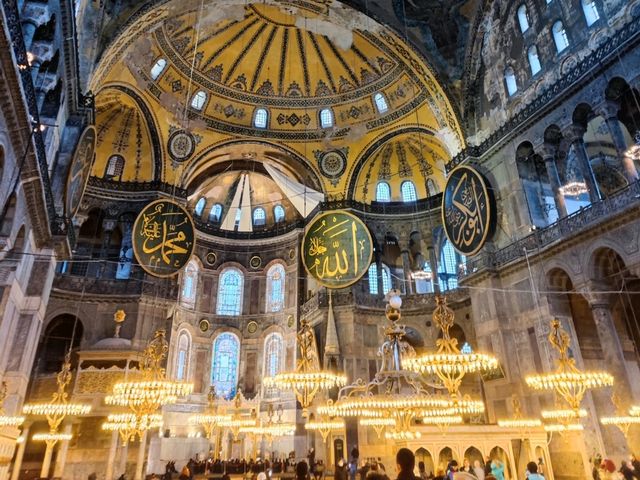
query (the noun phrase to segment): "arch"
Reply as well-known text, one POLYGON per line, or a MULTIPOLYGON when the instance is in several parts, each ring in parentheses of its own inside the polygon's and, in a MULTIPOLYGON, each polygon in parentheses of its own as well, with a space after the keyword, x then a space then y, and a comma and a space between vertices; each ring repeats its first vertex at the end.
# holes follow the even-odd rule
POLYGON ((600 18, 600 16, 597 5, 594 0, 581 0, 581 4, 583 11, 584 16, 588 27, 590 27, 597 22, 600 18))
POLYGON ((253 124, 255 128, 265 129, 268 127, 269 119, 269 114, 267 109, 263 108, 258 108, 254 111, 253 124))
POLYGON ((194 208, 194 214, 198 217, 202 217, 206 204, 206 199, 205 197, 201 197, 197 202, 194 208))
POLYGON ((495 446, 490 450, 489 456, 492 460, 491 465, 492 471, 504 471, 504 478, 507 480, 516 478, 513 473, 513 468, 510 461, 507 452, 503 448, 499 446, 495 446))
POLYGON ((448 465, 451 460, 457 460, 454 450, 448 446, 444 446, 440 451, 438 455, 438 468, 446 471, 448 465))
POLYGON ((4 146, 0 144, 0 185, 2 185, 3 176, 4 172, 5 158, 5 151, 4 146))
POLYGON ((195 304, 195 300, 197 296, 198 282, 198 265, 195 261, 191 260, 187 265, 182 275, 181 302, 185 307, 193 308, 195 304))
POLYGON ((530 28, 530 24, 528 12, 527 8, 525 4, 521 4, 517 10, 517 17, 521 33, 525 32, 530 28))
POLYGON ((570 44, 568 36, 564 25, 562 21, 558 20, 553 24, 552 29, 552 34, 556 48, 557 53, 563 52, 570 44))
POLYGON ((429 196, 434 196, 440 193, 440 188, 436 182, 431 178, 427 178, 427 192, 429 196))
POLYGON ((275 223, 280 223, 284 221, 285 219, 285 211, 284 207, 280 204, 274 206, 274 217, 275 223))
POLYGON ((474 467, 474 461, 479 461, 481 465, 484 461, 484 457, 481 450, 474 446, 469 446, 465 451, 463 457, 463 462, 468 459, 470 466, 474 467))
POLYGON ((264 226, 266 223, 266 213, 263 207, 258 207, 253 210, 253 225, 256 226, 264 226))
POLYGON ((52 319, 47 325, 39 349, 37 356, 37 370, 43 373, 52 373, 60 371, 66 354, 70 350, 75 350, 80 346, 84 332, 84 327, 81 321, 75 315, 69 314, 62 314, 52 319))
MULTIPOLYGON (((266 336, 264 343, 263 368, 263 378, 272 377, 281 372, 284 366, 284 339, 281 333, 277 332, 273 332, 266 336)), ((266 388, 264 393, 268 396, 272 396, 277 392, 277 388, 266 388)))
POLYGON ((376 202, 387 202, 391 201, 391 190, 389 184, 386 182, 382 181, 377 183, 376 190, 376 202))
POLYGON ((319 115, 319 119, 320 127, 324 129, 325 128, 330 128, 334 126, 334 117, 333 112, 331 108, 325 108, 320 110, 319 115))
MULTIPOLYGON (((368 270, 369 293, 373 295, 379 295, 378 274, 378 269, 377 265, 374 261, 370 266, 368 270)), ((385 295, 390 291, 392 287, 391 272, 389 267, 385 264, 381 263, 382 294, 385 295)))
POLYGON ((538 54, 538 50, 536 45, 531 45, 527 51, 527 56, 532 76, 534 76, 542 70, 542 68, 538 54))
POLYGON ((196 92, 192 98, 190 103, 190 107, 198 111, 202 111, 203 110, 208 97, 206 92, 203 90, 199 90, 201 91, 196 92))
POLYGON ((420 478, 430 478, 430 474, 436 474, 436 470, 433 457, 430 451, 423 447, 419 447, 415 452, 415 457, 416 463, 418 467, 419 473, 420 478), (424 470, 425 476, 423 476, 423 468, 424 470))
POLYGON ((240 354, 240 342, 239 337, 235 334, 228 331, 218 334, 213 343, 211 384, 215 389, 217 395, 223 398, 228 399, 233 398, 237 390, 239 372, 240 354))
POLYGON ((165 58, 159 58, 154 64, 150 71, 150 75, 152 79, 153 80, 157 80, 161 74, 162 74, 165 69, 167 65, 167 62, 165 58))
POLYGON ((504 70, 504 79, 508 96, 512 96, 517 93, 518 89, 516 78, 514 70, 510 65, 504 70))
POLYGON ((285 306, 285 279, 286 275, 284 266, 280 263, 275 263, 268 269, 266 279, 267 283, 266 308, 266 312, 278 312, 283 310, 285 306))
POLYGON ((240 315, 242 311, 244 276, 240 270, 234 267, 228 267, 222 271, 219 277, 219 281, 216 308, 217 315, 236 316, 240 315))
POLYGON ((2 223, 0 226, 0 236, 9 236, 12 230, 15 216, 17 201, 17 197, 15 193, 12 193, 7 200, 3 208, 4 215, 2 219, 2 223))
POLYGON ((414 183, 409 180, 405 180, 401 185, 401 190, 402 198, 403 202, 415 202, 417 199, 416 189, 414 183))
POLYGON ((376 106, 378 113, 384 113, 388 111, 389 109, 388 103, 383 93, 379 92, 378 92, 374 94, 374 102, 376 106))
POLYGON ((175 366, 175 371, 174 375, 176 380, 189 380, 190 351, 191 349, 191 335, 189 331, 183 328, 178 335, 177 352, 175 366))
POLYGON ((214 223, 220 223, 222 219, 223 210, 223 206, 219 203, 215 203, 211 208, 209 215, 209 222, 214 223))

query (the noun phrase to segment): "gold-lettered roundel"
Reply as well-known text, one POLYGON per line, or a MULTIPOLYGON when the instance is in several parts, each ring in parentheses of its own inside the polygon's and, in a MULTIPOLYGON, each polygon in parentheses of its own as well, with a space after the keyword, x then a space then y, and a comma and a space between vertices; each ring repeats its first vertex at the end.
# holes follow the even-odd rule
POLYGON ((148 204, 140 213, 135 221, 132 236, 133 249, 137 260, 141 267, 149 274, 158 277, 167 277, 175 275, 187 264, 193 253, 195 245, 195 230, 192 218, 182 206, 172 200, 162 199, 148 204))
POLYGON ((465 165, 457 167, 449 174, 442 200, 442 220, 446 236, 456 250, 466 256, 472 256, 478 253, 493 232, 496 216, 496 206, 490 185, 484 176, 474 168, 465 165))
POLYGON ((67 180, 65 196, 65 208, 66 214, 70 219, 77 213, 89 178, 96 150, 96 129, 93 125, 89 125, 83 132, 75 149, 67 180))
POLYGON ((356 216, 346 211, 337 210, 324 212, 317 215, 306 228, 302 244, 301 254, 303 263, 306 270, 317 282, 328 288, 342 288, 351 285, 359 280, 368 270, 373 255, 373 242, 369 231, 365 224, 356 216))

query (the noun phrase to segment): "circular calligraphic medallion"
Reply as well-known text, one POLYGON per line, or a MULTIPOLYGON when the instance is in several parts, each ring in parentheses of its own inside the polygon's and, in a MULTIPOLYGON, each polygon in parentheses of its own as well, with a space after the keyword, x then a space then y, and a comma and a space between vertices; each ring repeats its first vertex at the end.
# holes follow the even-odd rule
POLYGON ((250 321, 247 326, 247 330, 250 334, 254 334, 257 330, 258 328, 258 324, 254 321, 250 321))
POLYGON ((168 147, 169 153, 172 159, 178 162, 182 162, 188 159, 193 153, 195 149, 195 140, 191 134, 183 130, 178 130, 171 134, 168 141, 168 147))
POLYGON ((199 328, 202 333, 206 333, 209 329, 210 328, 210 324, 208 320, 204 319, 201 319, 199 323, 199 328))
POLYGON ((195 230, 193 222, 189 214, 182 206, 175 202, 167 199, 161 199, 148 204, 140 213, 136 219, 132 233, 132 240, 135 257, 142 268, 151 275, 158 277, 167 277, 175 275, 185 266, 192 256, 195 246, 195 230))
POLYGON ((207 263, 207 264, 211 266, 214 265, 217 260, 217 255, 215 254, 216 253, 211 251, 207 253, 205 259, 207 263))
POLYGON ((287 326, 290 328, 292 328, 294 324, 294 319, 293 315, 289 315, 287 319, 287 326))
POLYGON ((253 269, 259 269, 262 264, 262 260, 259 255, 255 255, 253 256, 252 256, 249 263, 250 265, 253 269))
POLYGON ((443 195, 442 204, 442 220, 446 236, 456 250, 466 256, 473 256, 482 248, 493 231, 496 215, 496 206, 491 187, 485 177, 472 167, 466 166, 459 166, 450 172, 443 195))
POLYGON ((96 145, 96 131, 95 127, 91 125, 86 128, 81 135, 75 150, 67 179, 65 197, 65 208, 67 217, 71 218, 75 216, 80 206, 83 195, 90 175, 94 157, 96 145))
POLYGON ((324 153, 320 159, 320 167, 323 174, 329 178, 333 178, 339 176, 343 174, 346 168, 346 160, 344 156, 340 153, 336 151, 331 151, 324 153))
POLYGON ((369 231, 365 224, 356 216, 346 211, 337 210, 324 212, 317 215, 306 228, 304 237, 302 242, 301 255, 305 269, 317 282, 328 288, 341 288, 351 285, 359 280, 367 271, 371 262, 373 251, 373 242, 369 231))

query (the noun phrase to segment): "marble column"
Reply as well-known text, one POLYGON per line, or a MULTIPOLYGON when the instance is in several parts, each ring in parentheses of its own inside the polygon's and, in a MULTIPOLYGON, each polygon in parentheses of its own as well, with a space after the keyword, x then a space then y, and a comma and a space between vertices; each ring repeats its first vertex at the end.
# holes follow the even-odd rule
POLYGON ((145 430, 140 440, 138 453, 135 473, 134 480, 143 480, 143 470, 145 459, 146 453, 147 435, 148 431, 145 430))
POLYGON ((432 274, 432 281, 433 291, 436 295, 440 293, 440 287, 438 275, 438 261, 434 246, 430 246, 428 249, 428 254, 430 266, 432 274))
POLYGON ((21 436, 23 440, 19 443, 18 448, 12 468, 11 476, 10 480, 18 480, 20 473, 24 456, 26 445, 29 435, 30 425, 25 425, 22 430, 21 436))
POLYGON ((49 478, 49 474, 53 453, 55 446, 56 445, 50 442, 46 442, 46 448, 44 457, 41 469, 40 478, 49 478))
MULTIPOLYGON (((64 470, 66 465, 67 453, 68 455, 69 441, 65 440, 61 442, 56 459, 53 476, 59 478, 64 478, 64 470)), ((71 424, 66 424, 64 428, 63 433, 67 434, 71 434, 72 426, 71 424)))
POLYGON ((105 480, 112 480, 114 477, 113 471, 116 458, 117 449, 119 441, 119 433, 116 431, 112 432, 111 441, 107 462, 105 470, 105 480))
POLYGON ((627 146, 625 137, 620 123, 617 116, 620 107, 617 102, 607 101, 599 106, 597 110, 598 114, 604 118, 617 153, 619 162, 625 176, 628 182, 632 183, 638 180, 638 172, 632 159, 626 155, 627 146))
POLYGON ((550 184, 554 197, 555 204, 559 218, 566 217, 567 213, 565 198, 560 189, 561 185, 556 162, 557 147, 549 144, 545 143, 538 151, 545 163, 546 169, 550 184))
POLYGON ((116 272, 116 279, 129 279, 131 272, 133 255, 132 240, 132 229, 134 221, 133 216, 124 216, 120 219, 120 223, 122 234, 122 238, 119 257, 119 260, 116 272))
POLYGON ((414 287, 412 278, 411 273, 411 264, 408 250, 403 250, 401 254, 402 256, 402 260, 404 276, 405 288, 404 290, 406 294, 414 294, 414 287))
POLYGON ((593 204, 602 198, 601 197, 598 185, 590 163, 583 137, 586 130, 582 126, 573 124, 567 130, 565 134, 571 145, 574 149, 578 166, 587 188, 590 200, 593 204))
POLYGON ((377 278, 376 279, 378 287, 377 290, 379 295, 384 295, 384 288, 382 278, 382 266, 381 255, 377 252, 376 251, 375 257, 377 278))
MULTIPOLYGON (((100 260, 106 261, 113 231, 117 225, 117 221, 114 219, 104 219, 102 225, 103 235, 101 248, 100 255, 100 260)), ((100 264, 98 277, 104 277, 106 272, 108 271, 108 266, 105 262, 100 264)))
MULTIPOLYGON (((119 477, 124 474, 126 474, 126 470, 128 455, 128 447, 129 443, 125 442, 120 446, 119 451, 119 456, 120 454, 118 469, 115 473, 115 477, 119 477)), ((111 480, 107 478, 106 480, 111 480)))

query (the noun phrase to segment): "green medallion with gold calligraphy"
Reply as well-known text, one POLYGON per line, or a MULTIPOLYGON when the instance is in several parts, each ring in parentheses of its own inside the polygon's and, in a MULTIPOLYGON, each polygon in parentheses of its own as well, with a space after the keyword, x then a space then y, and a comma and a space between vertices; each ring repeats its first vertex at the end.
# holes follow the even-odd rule
POLYGON ((482 248, 493 231, 496 215, 496 206, 491 189, 485 177, 472 167, 466 166, 459 166, 450 172, 442 199, 442 221, 447 238, 458 252, 466 256, 473 256, 482 248))
POLYGON ((151 203, 142 210, 135 221, 132 236, 133 247, 136 259, 142 268, 148 273, 157 277, 168 277, 176 274, 187 264, 193 253, 195 245, 195 228, 190 215, 182 206, 172 200, 162 199, 151 203))
POLYGON ((89 178, 95 154, 96 144, 96 128, 90 124, 83 132, 75 149, 69 172, 67 179, 65 195, 65 210, 67 217, 71 218, 75 216, 80 207, 82 198, 89 178))
POLYGON ((318 214, 306 228, 302 244, 301 254, 303 263, 306 270, 317 282, 326 287, 335 289, 349 286, 356 282, 367 272, 371 262, 373 251, 373 242, 369 231, 365 224, 356 216, 345 211, 329 211, 318 214))

